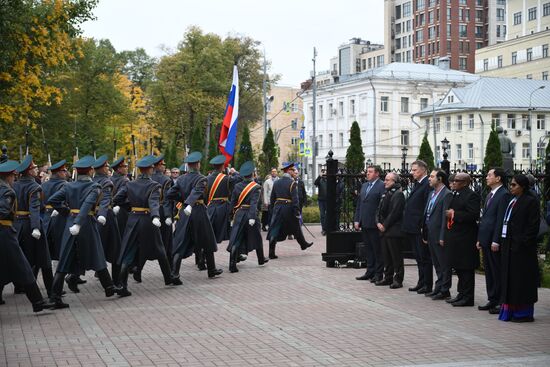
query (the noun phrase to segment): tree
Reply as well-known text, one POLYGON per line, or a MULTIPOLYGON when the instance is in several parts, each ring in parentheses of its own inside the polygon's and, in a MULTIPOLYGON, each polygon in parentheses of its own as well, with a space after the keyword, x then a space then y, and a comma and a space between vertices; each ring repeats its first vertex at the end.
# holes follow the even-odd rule
POLYGON ((262 178, 269 174, 273 167, 278 168, 278 160, 276 147, 273 135, 273 131, 269 128, 263 142, 262 148, 262 152, 259 156, 259 171, 262 178))
POLYGON ((493 168, 498 167, 502 167, 502 158, 501 147, 500 142, 498 138, 498 134, 495 128, 495 124, 492 122, 491 130, 486 146, 484 161, 484 170, 487 171, 493 168))
POLYGON ((202 153, 204 145, 204 139, 202 129, 197 125, 193 130, 192 132, 190 144, 189 149, 190 147, 190 152, 198 151, 202 153))
POLYGON ((171 168, 180 166, 179 161, 177 157, 176 146, 176 141, 175 137, 173 138, 172 138, 170 143, 166 152, 165 159, 167 166, 171 168))
POLYGON ((349 141, 350 145, 347 150, 346 155, 346 168, 351 172, 357 173, 361 172, 364 168, 365 162, 365 155, 362 148, 361 132, 357 121, 354 121, 351 127, 350 132, 350 136, 349 141))
POLYGON ((417 159, 420 160, 425 161, 428 166, 428 172, 431 172, 435 167, 435 161, 433 152, 428 141, 427 134, 428 133, 425 133, 422 141, 417 159))
POLYGON ((122 51, 119 55, 123 64, 122 72, 127 75, 130 80, 136 85, 145 90, 150 83, 152 82, 154 74, 154 68, 157 62, 155 58, 150 57, 143 48, 137 48, 136 50, 130 51, 122 51))
POLYGON ((250 139, 250 133, 249 126, 245 125, 242 136, 239 150, 237 154, 235 166, 238 170, 244 162, 249 161, 254 161, 254 156, 252 147, 250 139))

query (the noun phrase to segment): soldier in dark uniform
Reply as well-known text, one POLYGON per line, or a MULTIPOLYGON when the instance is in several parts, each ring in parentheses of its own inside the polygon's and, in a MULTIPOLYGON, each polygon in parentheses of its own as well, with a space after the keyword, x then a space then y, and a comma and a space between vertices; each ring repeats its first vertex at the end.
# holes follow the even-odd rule
POLYGON ((94 165, 95 173, 93 181, 101 185, 102 194, 97 214, 97 220, 99 224, 98 228, 103 248, 106 261, 111 263, 111 273, 113 281, 116 283, 120 272, 120 267, 117 262, 120 254, 121 236, 117 221, 112 208, 112 201, 114 189, 114 185, 109 175, 109 165, 107 161, 107 155, 103 155, 96 160, 94 165))
POLYGON ((183 203, 184 209, 178 213, 179 217, 174 234, 173 251, 173 275, 178 278, 182 260, 190 256, 195 252, 203 251, 207 266, 209 278, 213 278, 223 272, 221 269, 217 269, 215 265, 214 252, 217 252, 217 245, 216 238, 207 214, 207 210, 205 205, 207 186, 207 178, 200 173, 200 161, 203 155, 199 152, 193 152, 186 157, 185 161, 188 165, 189 173, 179 177, 175 184, 169 191, 167 195, 168 199, 183 203))
POLYGON ((121 205, 127 205, 131 207, 129 218, 123 235, 119 262, 121 266, 119 281, 122 287, 121 296, 128 296, 132 295, 127 289, 127 280, 130 266, 137 262, 138 269, 142 269, 147 260, 158 260, 166 285, 179 285, 183 283, 177 278, 171 278, 170 267, 163 243, 160 231, 161 226, 159 204, 161 185, 151 179, 154 163, 156 159, 154 156, 146 156, 136 163, 140 173, 136 180, 128 182, 127 185, 121 187, 113 200, 115 213, 119 212, 121 205))
MULTIPOLYGON (((113 169, 113 173, 111 177, 111 181, 113 182, 113 188, 112 197, 114 197, 120 189, 120 188, 124 186, 129 182, 128 173, 128 165, 124 157, 121 157, 111 163, 111 168, 113 169)), ((117 221, 119 229, 119 233, 122 235, 124 232, 128 218, 130 208, 126 207, 121 207, 121 209, 116 216, 117 221)))
POLYGON ((46 233, 43 228, 40 212, 43 210, 42 193, 42 189, 35 179, 37 172, 37 167, 34 163, 31 155, 27 155, 23 160, 17 170, 22 176, 14 183, 14 187, 17 197, 14 227, 17 231, 19 244, 33 270, 36 277, 40 269, 42 271, 42 275, 45 287, 49 291, 51 289, 53 278, 53 273, 48 245, 46 237, 46 233))
POLYGON ((275 259, 279 257, 275 255, 276 243, 286 239, 287 235, 294 235, 302 250, 304 250, 313 245, 313 242, 308 243, 305 239, 301 229, 300 218, 300 210, 298 192, 295 180, 292 178, 291 173, 294 169, 294 163, 288 163, 282 167, 284 173, 281 178, 274 182, 270 200, 273 206, 272 217, 267 236, 269 243, 269 259, 275 259))
MULTIPOLYGON (((172 253, 173 232, 172 223, 173 201, 166 199, 166 195, 169 189, 173 184, 172 179, 164 174, 166 165, 164 161, 164 155, 161 155, 155 158, 154 171, 151 179, 161 185, 160 200, 160 206, 159 210, 161 225, 160 230, 163 243, 169 263, 171 265, 172 253)), ((141 279, 141 269, 138 268, 138 271, 134 273, 134 279, 139 282, 141 279)))
POLYGON ((90 156, 85 156, 75 163, 73 167, 77 170, 77 181, 66 184, 46 202, 59 212, 69 213, 63 237, 60 254, 51 292, 51 299, 55 304, 55 308, 65 308, 70 306, 62 301, 63 281, 66 274, 83 274, 87 270, 94 270, 104 289, 106 297, 110 297, 121 290, 115 287, 108 271, 95 216, 95 210, 101 198, 101 185, 92 181, 93 166, 96 160, 90 156))
POLYGON ((231 193, 237 179, 236 176, 229 176, 223 173, 225 160, 225 155, 218 155, 208 162, 216 168, 211 174, 207 176, 208 186, 208 191, 207 210, 210 221, 216 237, 216 241, 218 244, 225 240, 229 239, 230 222, 229 219, 231 207, 230 205, 231 193))
POLYGON ((13 226, 13 222, 15 214, 16 198, 16 194, 12 188, 15 178, 15 171, 19 164, 17 161, 8 161, 0 165, 0 237, 2 240, 0 242, 0 305, 5 303, 2 299, 2 290, 5 284, 12 282, 19 284, 23 287, 27 297, 32 304, 33 312, 39 312, 44 309, 53 308, 52 304, 44 300, 41 293, 30 265, 27 259, 23 253, 18 243, 16 230, 13 226))
MULTIPOLYGON (((64 229, 67 217, 66 215, 61 215, 50 205, 46 205, 43 217, 43 226, 47 239, 49 247, 50 255, 53 260, 59 260, 59 253, 64 229)), ((42 184, 43 199, 46 203, 50 197, 67 183, 68 173, 66 166, 66 160, 62 160, 50 166, 51 175, 50 179, 42 184)))
POLYGON ((258 205, 263 187, 251 179, 254 171, 254 163, 249 161, 241 165, 239 173, 245 179, 237 184, 232 194, 231 205, 234 212, 234 221, 227 249, 230 253, 230 264, 229 268, 230 272, 238 272, 237 265, 239 254, 248 254, 251 250, 256 250, 259 265, 263 265, 269 261, 264 256, 260 222, 258 218, 258 205))

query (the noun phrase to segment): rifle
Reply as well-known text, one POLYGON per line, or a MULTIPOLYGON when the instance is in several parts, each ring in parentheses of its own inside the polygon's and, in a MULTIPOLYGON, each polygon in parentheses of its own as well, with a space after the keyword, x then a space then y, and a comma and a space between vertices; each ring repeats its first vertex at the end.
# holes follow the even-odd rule
POLYGON ((92 150, 94 158, 95 159, 97 159, 96 154, 96 150, 94 142, 94 140, 90 140, 92 150))
POLYGON ((51 167, 52 165, 51 157, 45 137, 43 126, 41 126, 41 130, 43 141, 44 148, 47 155, 48 162, 48 166, 51 167))
POLYGON ((131 137, 132 145, 134 160, 134 166, 132 172, 132 178, 135 179, 136 177, 136 171, 137 157, 135 139, 135 135, 132 134, 131 137))
POLYGON ((75 153, 73 157, 73 163, 72 180, 75 181, 77 177, 77 173, 75 167, 74 169, 74 165, 79 158, 79 152, 77 140, 76 117, 74 121, 74 141, 75 153))
POLYGON ((150 148, 150 154, 153 155, 153 138, 151 137, 149 138, 150 148))
POLYGON ((26 152, 25 154, 28 155, 29 153, 29 135, 30 137, 29 129, 30 121, 31 120, 27 119, 27 122, 25 134, 25 138, 26 152))
POLYGON ((112 159, 116 160, 117 158, 117 148, 116 131, 116 126, 113 131, 113 137, 114 153, 114 158, 112 159))

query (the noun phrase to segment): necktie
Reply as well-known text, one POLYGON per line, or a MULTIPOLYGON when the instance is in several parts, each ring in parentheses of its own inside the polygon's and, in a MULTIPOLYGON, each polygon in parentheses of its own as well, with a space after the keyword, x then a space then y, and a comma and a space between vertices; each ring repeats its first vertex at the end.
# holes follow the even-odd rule
POLYGON ((371 189, 373 185, 373 183, 369 182, 366 189, 365 197, 367 196, 371 189))
POLYGON ((493 192, 490 192, 488 196, 488 197, 485 208, 487 209, 489 206, 493 198, 493 192))

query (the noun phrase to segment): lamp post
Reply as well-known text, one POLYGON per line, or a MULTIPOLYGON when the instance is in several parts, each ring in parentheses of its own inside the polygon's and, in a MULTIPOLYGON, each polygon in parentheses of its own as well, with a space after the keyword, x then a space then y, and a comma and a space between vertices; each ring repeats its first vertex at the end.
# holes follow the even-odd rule
POLYGON ((537 88, 530 93, 529 100, 529 106, 528 110, 529 112, 529 123, 528 128, 530 133, 529 134, 530 143, 529 148, 529 166, 531 170, 532 168, 532 160, 533 138, 532 117, 532 112, 534 108, 532 106, 532 97, 534 93, 545 88, 545 86, 543 85, 537 88))
POLYGON ((369 157, 366 162, 367 168, 372 166, 372 161, 369 157))
POLYGON ((406 169, 406 161, 408 149, 406 146, 403 146, 401 150, 402 150, 402 172, 405 173, 406 169))
POLYGON ((450 168, 450 163, 448 159, 447 149, 449 149, 449 141, 445 138, 441 141, 443 152, 443 161, 441 161, 441 169, 445 171, 448 175, 449 174, 450 168))

